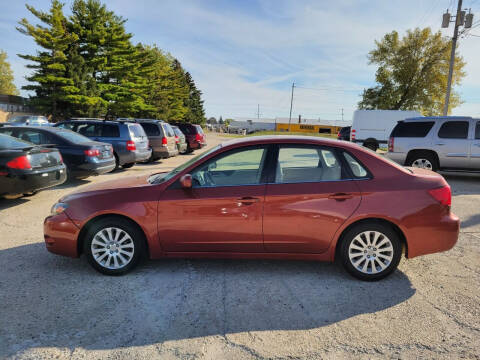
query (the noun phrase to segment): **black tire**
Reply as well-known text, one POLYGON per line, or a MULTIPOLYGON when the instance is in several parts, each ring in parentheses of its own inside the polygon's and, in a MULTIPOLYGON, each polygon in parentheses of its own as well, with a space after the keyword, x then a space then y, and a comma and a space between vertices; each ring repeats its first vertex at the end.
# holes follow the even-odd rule
POLYGON ((39 192, 35 190, 27 193, 23 193, 23 197, 30 197, 35 195, 39 192))
POLYGON ((193 149, 189 146, 191 145, 188 145, 186 151, 185 150, 184 154, 189 154, 193 152, 193 149))
POLYGON ((114 169, 113 169, 109 172, 113 172, 119 169, 120 165, 119 163, 119 159, 116 153, 114 153, 115 163, 115 165, 114 169))
POLYGON ((122 165, 123 168, 125 169, 133 167, 135 164, 136 163, 130 163, 122 165))
POLYGON ((363 146, 375 152, 377 151, 378 147, 378 145, 377 144, 372 142, 367 142, 369 143, 365 143, 363 146))
MULTIPOLYGON (((103 218, 89 227, 83 238, 83 251, 92 267, 96 270, 103 274, 116 276, 126 274, 138 265, 139 261, 145 256, 145 238, 143 232, 129 220, 113 216, 111 217, 103 218), (133 255, 127 264, 119 268, 110 268, 96 260, 92 254, 92 243, 97 233, 108 228, 113 228, 120 229, 128 235, 132 241, 128 240, 129 244, 133 245, 133 255)), ((104 253, 100 252, 100 258, 104 253)), ((104 231, 103 235, 108 236, 104 231)), ((108 251, 112 254, 112 250, 108 251)), ((120 255, 112 255, 116 257, 120 255)), ((107 260, 109 254, 107 254, 107 260)))
MULTIPOLYGON (((414 166, 414 163, 418 162, 422 162, 422 160, 427 160, 431 165, 431 170, 436 172, 438 170, 439 166, 437 157, 432 152, 422 151, 416 151, 408 155, 405 165, 408 166, 414 166)), ((430 170, 428 166, 425 168, 430 170)))
MULTIPOLYGON (((340 253, 341 261, 344 267, 350 274, 358 279, 366 281, 377 281, 386 277, 396 270, 400 261, 402 253, 402 244, 397 233, 389 226, 378 222, 372 221, 359 224, 347 231, 342 238, 340 246, 340 253), (358 250, 357 247, 362 247, 361 243, 357 240, 358 235, 364 243, 368 246, 368 240, 365 236, 365 232, 375 232, 380 233, 384 237, 378 236, 377 240, 377 244, 381 244, 380 248, 373 247, 363 250, 358 250), (390 241, 391 246, 388 244, 382 244, 385 238, 390 241), (364 272, 357 268, 353 263, 360 267, 364 268, 364 272), (390 260, 384 259, 383 256, 391 256, 390 260), (386 267, 382 269, 380 262, 386 267), (351 243, 355 248, 350 249, 351 243), (392 252, 387 250, 393 248, 392 252), (367 262, 367 268, 364 267, 367 262), (353 258, 351 261, 350 254, 353 258)), ((369 239, 373 241, 375 234, 373 236, 369 239)))

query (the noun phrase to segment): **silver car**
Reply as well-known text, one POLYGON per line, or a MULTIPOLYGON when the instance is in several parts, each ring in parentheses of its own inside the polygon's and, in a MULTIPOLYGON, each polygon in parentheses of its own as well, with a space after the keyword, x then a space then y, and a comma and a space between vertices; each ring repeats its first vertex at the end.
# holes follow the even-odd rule
POLYGON ((402 165, 422 168, 435 171, 440 170, 480 170, 480 120, 469 117, 425 117, 411 118, 397 123, 390 136, 387 157, 402 165))

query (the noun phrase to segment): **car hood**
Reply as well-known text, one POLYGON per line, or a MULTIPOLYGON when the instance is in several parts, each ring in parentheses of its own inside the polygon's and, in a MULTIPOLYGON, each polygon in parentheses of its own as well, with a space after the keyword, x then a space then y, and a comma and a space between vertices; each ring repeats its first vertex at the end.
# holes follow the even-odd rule
POLYGON ((148 178, 152 175, 148 174, 146 175, 131 176, 99 183, 88 185, 77 191, 69 194, 62 198, 59 202, 66 202, 80 198, 86 196, 108 192, 115 191, 120 191, 124 189, 129 189, 137 187, 152 186, 148 181, 148 178))

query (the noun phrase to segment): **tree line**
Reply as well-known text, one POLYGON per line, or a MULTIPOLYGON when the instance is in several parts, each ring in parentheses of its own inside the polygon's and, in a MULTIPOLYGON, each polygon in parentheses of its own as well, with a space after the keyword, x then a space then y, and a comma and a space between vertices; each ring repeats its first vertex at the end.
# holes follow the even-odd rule
POLYGON ((206 122, 201 91, 196 86, 192 77, 172 55, 161 50, 155 45, 133 44, 132 35, 125 28, 126 20, 109 9, 98 0, 75 0, 72 5, 70 17, 64 14, 64 5, 58 0, 52 0, 49 11, 42 11, 26 4, 27 9, 40 21, 42 25, 33 25, 25 17, 20 21, 17 30, 33 39, 41 49, 34 54, 21 54, 20 57, 29 61, 28 68, 32 69, 32 74, 26 79, 31 83, 21 88, 34 92, 30 102, 38 111, 52 115, 53 121, 72 117, 144 117, 162 119, 168 121, 182 121, 200 124, 206 122))

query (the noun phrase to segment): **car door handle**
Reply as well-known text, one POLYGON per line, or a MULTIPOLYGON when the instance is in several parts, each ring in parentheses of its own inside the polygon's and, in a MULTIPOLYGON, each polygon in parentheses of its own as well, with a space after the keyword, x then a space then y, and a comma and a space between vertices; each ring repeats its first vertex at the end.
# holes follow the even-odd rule
POLYGON ((332 195, 328 196, 329 199, 333 199, 338 201, 342 201, 353 198, 353 196, 352 194, 342 193, 336 193, 334 194, 330 194, 332 195))
POLYGON ((238 199, 237 200, 237 201, 239 204, 250 205, 252 204, 260 201, 260 199, 256 197, 243 197, 238 199))
POLYGON ((445 143, 436 143, 435 145, 441 146, 445 145, 445 143))

